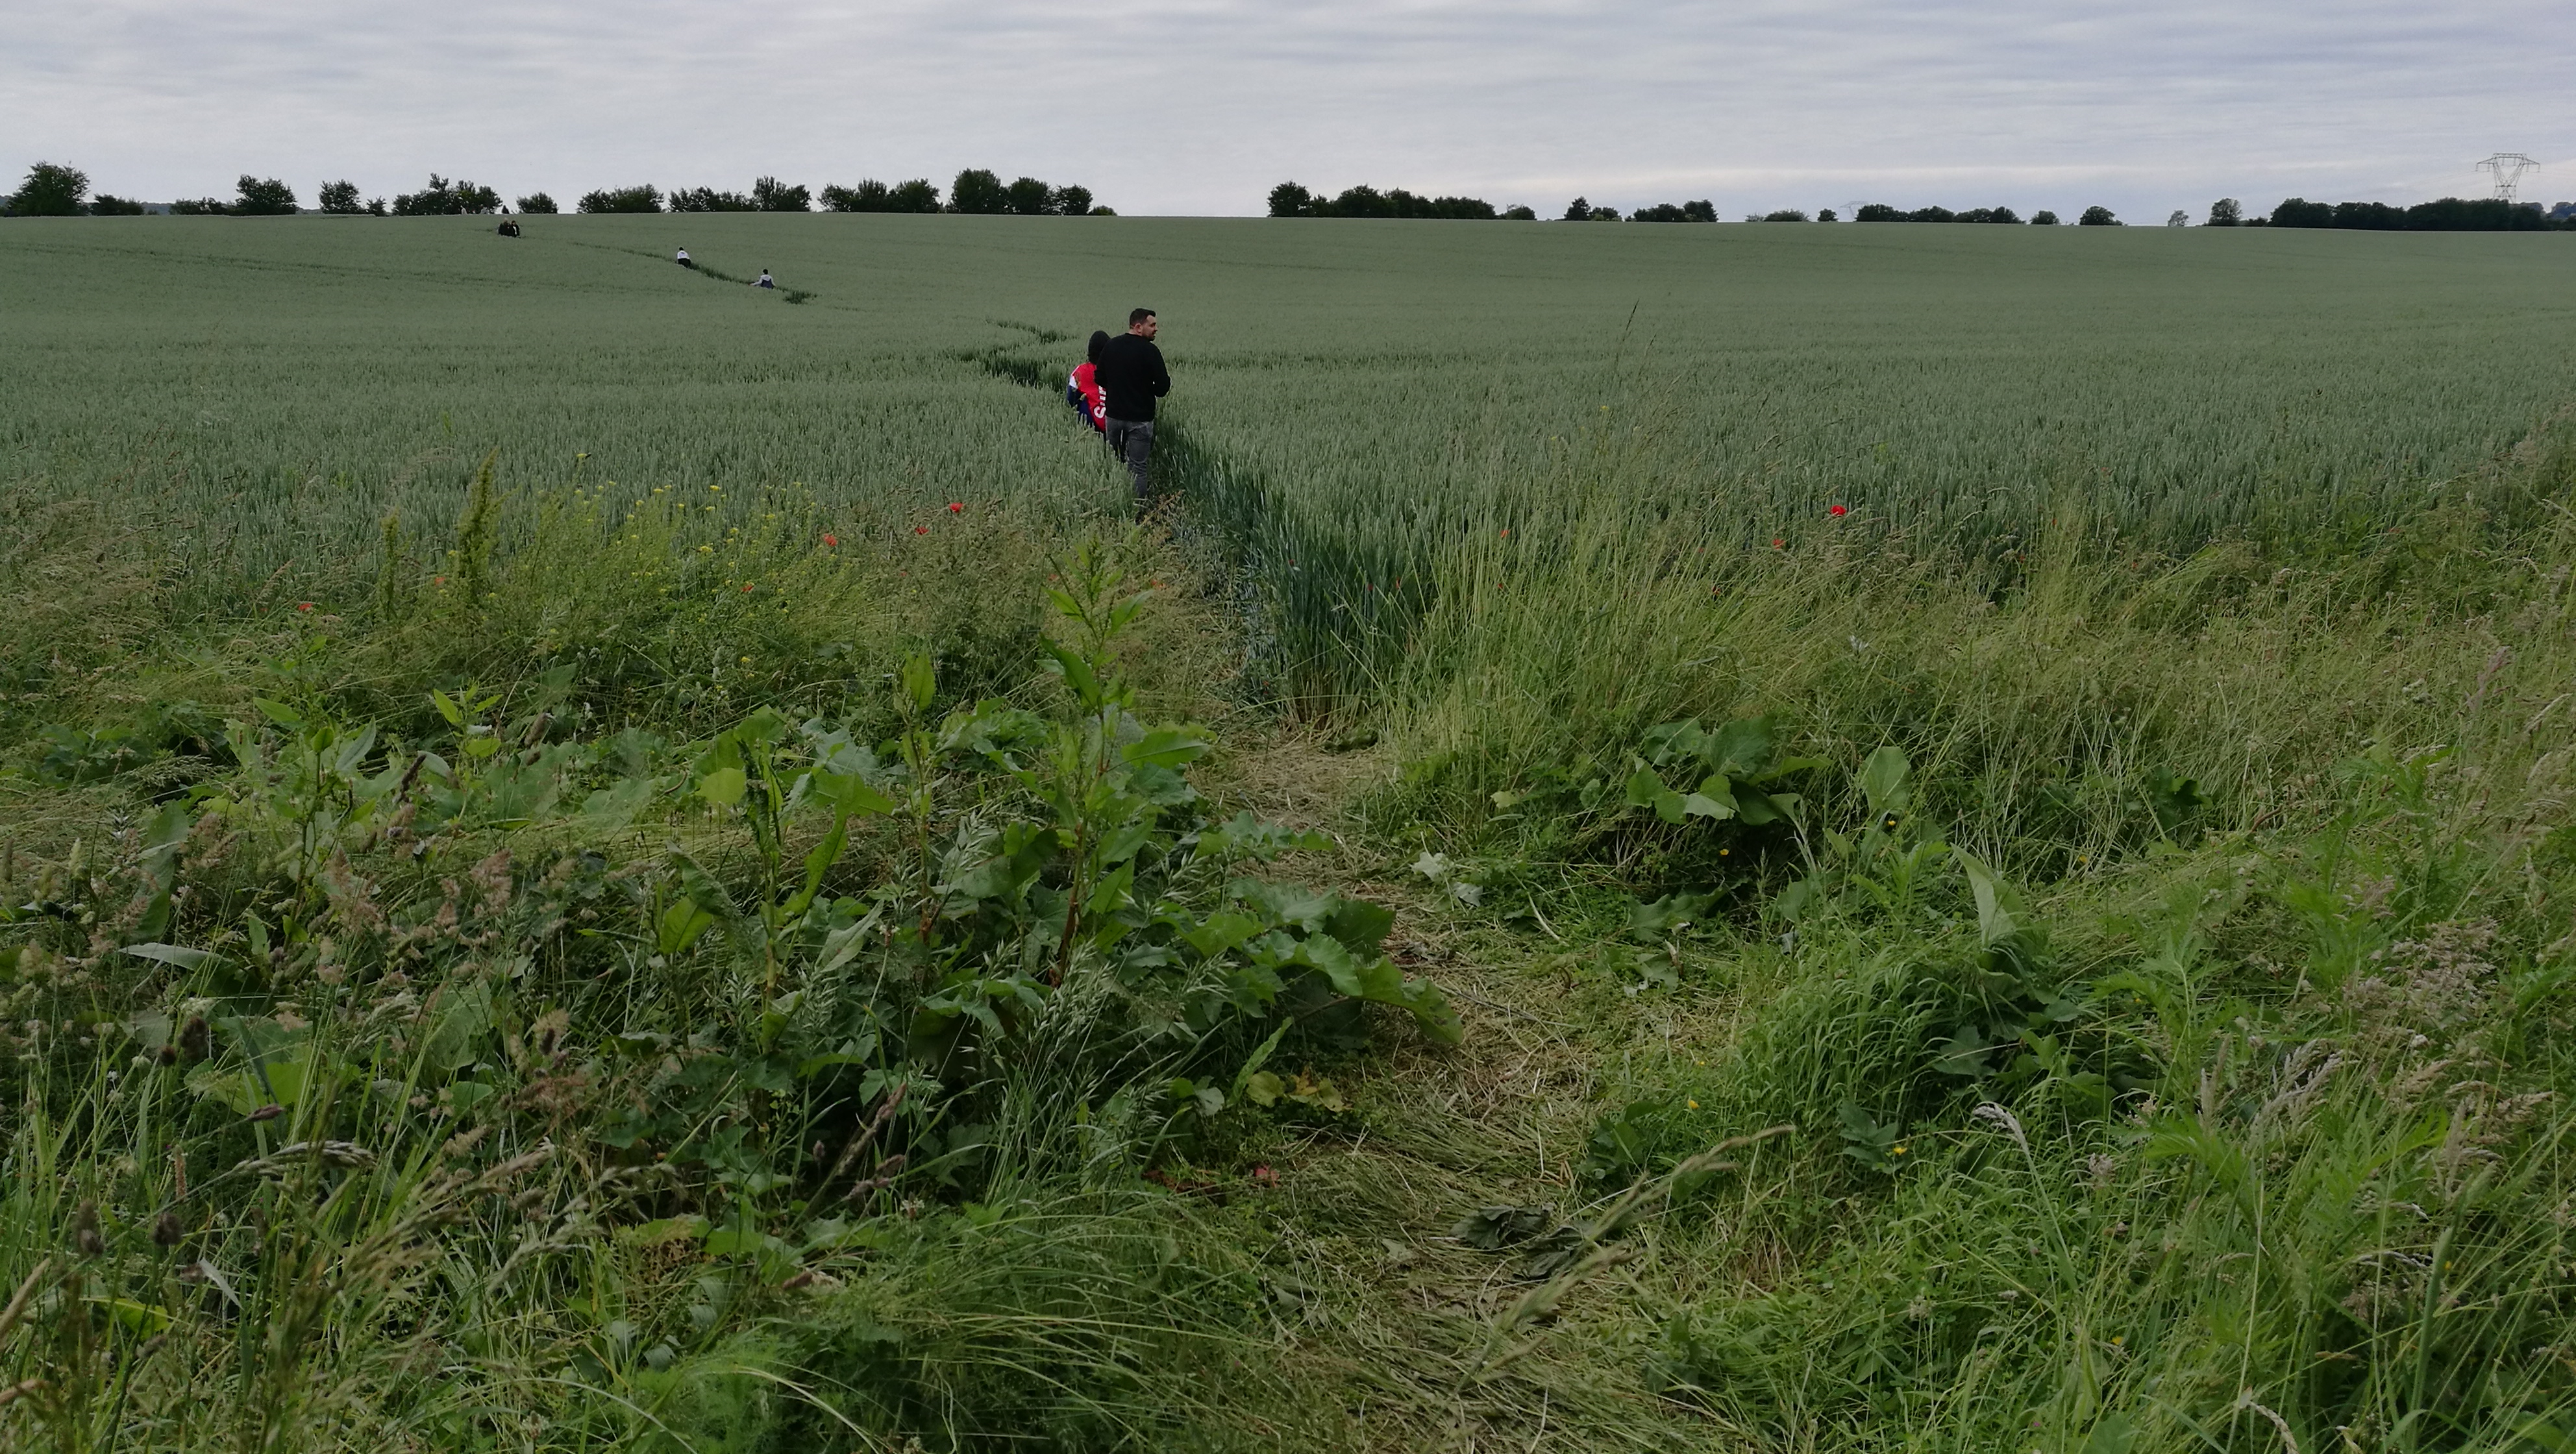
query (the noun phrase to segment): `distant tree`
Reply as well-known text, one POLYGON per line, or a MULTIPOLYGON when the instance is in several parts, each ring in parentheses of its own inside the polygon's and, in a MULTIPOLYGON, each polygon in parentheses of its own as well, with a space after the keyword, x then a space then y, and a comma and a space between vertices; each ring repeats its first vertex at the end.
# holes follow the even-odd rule
POLYGON ((1089 189, 1078 185, 1068 185, 1051 189, 1048 201, 1048 210, 1056 215, 1071 216, 1083 216, 1091 214, 1096 201, 1089 189))
POLYGON ((1942 206, 1934 205, 1916 209, 1906 215, 1904 220, 1916 222, 1943 223, 1952 223, 1959 220, 1958 214, 1942 206))
POLYGON ((648 183, 620 188, 595 190, 585 194, 577 204, 577 211, 587 214, 616 214, 657 213, 662 211, 663 195, 657 188, 648 183))
POLYGON ((88 209, 91 214, 100 216, 119 215, 144 215, 148 209, 141 201, 100 194, 91 201, 88 209))
POLYGON ((1830 208, 1823 208, 1817 214, 1817 220, 1821 222, 1830 223, 1839 221, 1836 211, 1830 208))
POLYGON ((230 210, 229 204, 217 198, 177 199, 170 204, 170 212, 174 215, 226 215, 230 210))
POLYGON ((34 164, 21 186, 7 198, 7 212, 17 216, 75 216, 84 213, 84 201, 91 182, 85 173, 73 167, 44 162, 34 164))
POLYGON ((1095 217, 1114 217, 1118 216, 1115 210, 1105 205, 1095 205, 1088 215, 1095 217))
POLYGON ((291 189, 280 179, 259 179, 244 173, 237 181, 237 199, 231 209, 235 215, 249 216, 272 215, 293 215, 298 209, 297 198, 291 189))
POLYGON ((1908 220, 1905 213, 1888 204, 1870 203, 1861 205, 1855 213, 1855 220, 1862 223, 1879 222, 1899 222, 1908 220))
POLYGON ((940 211, 939 189, 926 179, 914 179, 896 185, 889 190, 887 210, 902 213, 934 213, 940 211))
POLYGON ((1975 223, 2009 225, 2019 225, 2021 220, 2017 213, 2009 207, 1975 208, 1958 214, 1956 220, 1963 223, 1975 223))
POLYGON ((2103 206, 2095 205, 2087 208, 2079 218, 2078 225, 2087 226, 2117 226, 2122 225, 2111 210, 2103 206))
POLYGON ((1585 197, 1578 196, 1567 207, 1561 220, 1576 221, 1592 220, 1593 210, 1585 197))
POLYGON ((2168 228, 2184 228, 2190 225, 2187 213, 2178 209, 2169 214, 2165 224, 2168 228))
POLYGON ((2403 230, 2406 225, 2406 215, 2403 209, 2379 202, 2348 202, 2335 204, 2331 226, 2340 229, 2373 230, 2403 230))
POLYGON ((317 205, 323 213, 336 215, 360 215, 365 209, 354 181, 342 180, 322 183, 317 192, 317 205))
POLYGON ((548 193, 540 191, 517 198, 516 204, 518 211, 524 214, 550 215, 560 212, 557 203, 548 193))
POLYGON ((1767 222, 1806 222, 1810 220, 1809 215, 1802 210, 1790 209, 1780 209, 1765 214, 1763 220, 1767 222))
POLYGON ((1499 220, 1499 210, 1483 199, 1461 196, 1440 196, 1429 199, 1430 216, 1451 220, 1499 220))
POLYGON ((747 212, 759 210, 751 197, 744 194, 702 187, 693 189, 676 189, 670 194, 666 210, 673 213, 692 212, 747 212))
POLYGON ((2513 202, 2498 198, 2464 199, 2450 197, 2405 208, 2405 225, 2411 230, 2468 231, 2514 231, 2547 229, 2548 221, 2539 204, 2513 202))
POLYGON ((1718 219, 1711 199, 1701 199, 1682 203, 1684 221, 1708 223, 1714 224, 1718 219))
POLYGON ((370 198, 366 205, 366 210, 369 215, 382 217, 390 215, 389 205, 383 197, 370 198))
POLYGON ((495 189, 463 180, 451 181, 433 173, 421 192, 397 195, 392 206, 392 214, 400 216, 481 215, 500 211, 502 199, 495 189))
POLYGON ((826 185, 821 189, 820 198, 824 210, 838 213, 881 212, 890 210, 888 205, 889 187, 880 181, 869 179, 852 186, 826 185))
POLYGON ((1050 204, 1052 189, 1044 182, 1036 178, 1024 176, 1008 184, 1005 190, 1005 210, 1012 215, 1032 216, 1051 215, 1052 211, 1050 204))
POLYGON ((1504 209, 1499 215, 1501 219, 1520 221, 1537 221, 1535 210, 1525 205, 1516 205, 1504 209))
POLYGON ((2229 197, 2220 199, 2211 206, 2205 225, 2213 227, 2235 227, 2243 224, 2242 206, 2237 199, 2229 197))
POLYGON ((1386 195, 1367 185, 1358 185, 1343 190, 1328 204, 1319 203, 1316 209, 1318 215, 1346 218, 1381 218, 1394 216, 1394 209, 1386 195))
POLYGON ((2270 225, 2276 227, 2325 228, 2333 226, 2334 208, 2328 203, 2307 201, 2303 198, 2293 197, 2278 204, 2270 216, 2270 225))
POLYGON ((1615 207, 1601 206, 1592 206, 1590 210, 1588 220, 1597 221, 1616 222, 1622 220, 1620 212, 1615 207))
POLYGON ((1275 218, 1310 217, 1314 215, 1315 198, 1307 188, 1293 181, 1286 181, 1274 187, 1268 195, 1268 216, 1275 218))
POLYGON ((1693 202, 1686 204, 1663 203, 1641 208, 1630 214, 1629 220, 1641 222, 1669 222, 1674 223, 1704 221, 1714 221, 1713 210, 1711 216, 1703 218, 1697 214, 1697 209, 1707 204, 1693 202))
POLYGON ((951 183, 949 210, 956 213, 982 215, 1001 214, 1007 209, 1009 198, 1007 189, 994 172, 979 168, 968 168, 960 171, 951 183))
POLYGON ((2053 211, 2043 209, 2033 214, 2029 225, 2038 226, 2053 226, 2060 225, 2060 219, 2053 211))
POLYGON ((2548 220, 2558 223, 2576 222, 2576 201, 2562 201, 2550 207, 2545 214, 2548 220))
POLYGON ((755 210, 766 212, 808 212, 812 210, 812 196, 806 186, 781 184, 775 177, 764 176, 755 181, 751 194, 755 210))

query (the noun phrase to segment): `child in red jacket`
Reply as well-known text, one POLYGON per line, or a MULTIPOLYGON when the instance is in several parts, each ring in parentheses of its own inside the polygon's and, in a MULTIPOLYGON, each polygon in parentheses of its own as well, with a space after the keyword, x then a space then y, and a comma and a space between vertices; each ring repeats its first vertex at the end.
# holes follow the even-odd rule
POLYGON ((1096 369, 1101 353, 1109 338, 1105 331, 1096 331, 1089 340, 1086 361, 1074 369, 1068 380, 1066 391, 1066 403, 1097 432, 1106 432, 1105 395, 1096 378, 1096 369))

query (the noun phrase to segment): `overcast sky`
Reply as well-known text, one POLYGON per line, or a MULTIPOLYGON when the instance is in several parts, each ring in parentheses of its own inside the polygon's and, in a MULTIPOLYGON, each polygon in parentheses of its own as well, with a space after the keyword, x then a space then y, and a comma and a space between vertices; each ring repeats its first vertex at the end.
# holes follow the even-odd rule
POLYGON ((1126 214, 1258 214, 1269 186, 1288 177, 1325 192, 1362 181, 1560 210, 1574 194, 1617 206, 1711 197, 1722 214, 1867 201, 2068 210, 2100 201, 2141 222, 2232 194, 2263 211, 2286 195, 2404 201, 2484 191, 2473 162, 2495 151, 2526 151, 2546 164, 2525 200, 2576 197, 2576 5, 2557 0, 1749 0, 1711 5, 1655 0, 899 0, 726 4, 691 0, 0 0, 0 165, 13 178, 38 159, 82 166, 101 190, 152 200, 230 192, 241 171, 288 179, 308 207, 320 180, 349 177, 370 195, 418 188, 431 170, 570 202, 584 189, 635 182, 744 188, 761 173, 810 184, 950 176, 967 165, 1085 185, 1126 214))

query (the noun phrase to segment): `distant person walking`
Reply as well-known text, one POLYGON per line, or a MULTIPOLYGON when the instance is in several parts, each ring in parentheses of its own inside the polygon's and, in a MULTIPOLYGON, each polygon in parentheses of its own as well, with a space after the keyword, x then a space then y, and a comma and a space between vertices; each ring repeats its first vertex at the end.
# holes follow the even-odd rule
POLYGON ((683 247, 676 251, 675 260, 680 266, 694 270, 694 264, 687 250, 683 247))
POLYGON ((1105 434, 1112 453, 1126 463, 1140 505, 1148 498, 1148 465, 1155 431, 1156 401, 1169 393, 1170 378, 1155 341, 1159 321, 1151 308, 1132 309, 1128 332, 1106 342, 1094 373, 1104 393, 1105 434))
POLYGON ((1103 391, 1098 381, 1097 370, 1110 337, 1105 331, 1095 331, 1088 340, 1086 361, 1075 368, 1069 377, 1066 392, 1067 404, 1097 432, 1106 432, 1106 417, 1103 391))

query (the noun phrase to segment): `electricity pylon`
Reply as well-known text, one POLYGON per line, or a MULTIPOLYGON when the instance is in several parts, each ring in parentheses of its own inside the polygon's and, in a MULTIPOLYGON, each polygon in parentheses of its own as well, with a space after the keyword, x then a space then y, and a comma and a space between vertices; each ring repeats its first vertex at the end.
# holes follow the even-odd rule
POLYGON ((2517 153, 2497 153, 2477 163, 2475 169, 2490 173, 2493 178, 2493 198, 2510 202, 2516 201, 2519 182, 2526 173, 2537 170, 2540 164, 2528 155, 2517 153))

